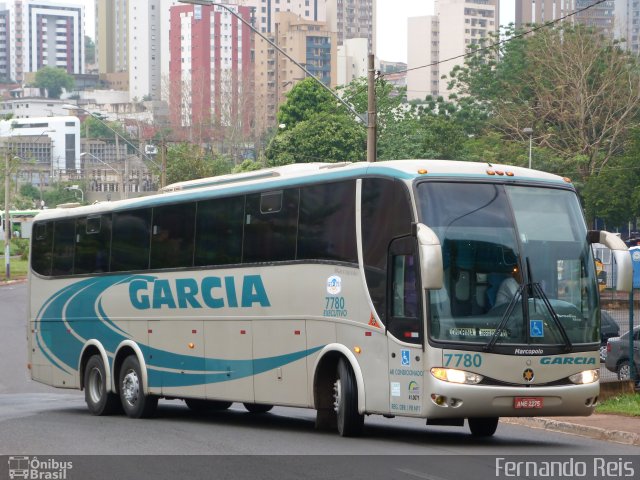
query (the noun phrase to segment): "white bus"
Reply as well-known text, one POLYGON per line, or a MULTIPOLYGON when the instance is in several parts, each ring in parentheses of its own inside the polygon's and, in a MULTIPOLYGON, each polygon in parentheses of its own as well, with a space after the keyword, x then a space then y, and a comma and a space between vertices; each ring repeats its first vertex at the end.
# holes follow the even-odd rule
POLYGON ((469 426, 473 435, 493 436, 500 416, 590 415, 599 396, 599 304, 591 242, 607 244, 618 258, 618 289, 630 288, 631 260, 622 241, 605 232, 587 232, 576 193, 569 180, 524 168, 452 161, 405 160, 370 164, 303 164, 176 184, 160 195, 40 213, 35 219, 29 285, 29 366, 33 380, 58 387, 83 389, 90 412, 103 416, 121 406, 130 418, 152 416, 159 398, 183 399, 192 409, 224 409, 239 401, 251 412, 267 412, 274 404, 317 409, 317 428, 337 428, 341 436, 359 435, 366 414, 425 418, 427 425, 469 426))
MULTIPOLYGON (((36 209, 26 209, 24 210, 10 210, 10 217, 11 233, 14 238, 31 238, 32 223, 35 216, 43 210, 36 209)), ((0 238, 4 239, 5 225, 5 212, 3 209, 0 213, 0 238)))

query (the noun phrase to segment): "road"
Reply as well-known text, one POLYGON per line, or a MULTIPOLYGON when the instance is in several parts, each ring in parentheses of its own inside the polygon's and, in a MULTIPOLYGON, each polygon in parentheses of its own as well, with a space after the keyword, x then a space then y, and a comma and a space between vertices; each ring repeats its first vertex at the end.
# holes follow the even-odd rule
MULTIPOLYGON (((495 436, 488 439, 477 439, 469 435, 467 428, 445 427, 426 427, 423 420, 374 416, 366 418, 364 436, 357 439, 341 438, 336 433, 314 431, 314 414, 312 410, 277 407, 267 414, 250 414, 239 404, 235 404, 227 411, 205 414, 192 413, 181 401, 161 401, 156 418, 145 420, 132 420, 122 416, 94 417, 86 409, 82 392, 55 389, 29 381, 26 372, 26 349, 25 320, 26 284, 0 287, 0 303, 3 313, 0 340, 0 455, 36 455, 42 458, 69 456, 76 462, 74 474, 91 471, 91 478, 177 478, 187 471, 175 470, 174 462, 182 463, 192 478, 247 478, 299 478, 302 470, 306 478, 344 478, 346 468, 357 478, 423 478, 435 480, 495 477, 496 456, 511 456, 545 458, 550 455, 573 456, 640 455, 640 448, 501 423, 495 436), (205 476, 212 468, 213 461, 219 472, 233 472, 235 476, 205 476), (200 457, 166 457, 178 455, 207 455, 207 459, 200 457), (465 455, 463 462, 451 457, 465 455)), ((0 480, 7 474, 0 462, 0 480)), ((69 475, 69 479, 85 477, 69 475)))

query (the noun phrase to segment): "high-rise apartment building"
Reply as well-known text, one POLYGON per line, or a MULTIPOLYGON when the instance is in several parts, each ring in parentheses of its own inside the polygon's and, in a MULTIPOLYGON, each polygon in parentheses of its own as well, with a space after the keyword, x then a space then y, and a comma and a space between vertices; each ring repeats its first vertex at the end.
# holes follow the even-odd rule
POLYGON ((99 72, 103 74, 110 73, 128 72, 128 46, 129 42, 128 33, 129 22, 128 17, 128 8, 129 0, 96 0, 96 56, 99 72))
MULTIPOLYGON (((253 8, 255 21, 254 26, 258 31, 265 34, 274 32, 276 21, 276 15, 280 12, 290 12, 306 20, 315 21, 325 21, 325 2, 338 0, 238 0, 233 3, 253 8)), ((227 3, 228 0, 224 0, 220 3, 227 3)))
MULTIPOLYGON (((272 40, 298 63, 304 65, 309 72, 329 87, 335 87, 337 80, 337 58, 336 33, 330 31, 326 23, 307 20, 290 12, 277 12, 272 40)), ((255 43, 255 55, 256 127, 259 132, 276 125, 276 115, 278 107, 285 99, 285 95, 300 81, 306 77, 306 73, 287 57, 280 53, 264 40, 258 39, 255 43)))
MULTIPOLYGON (((231 130, 249 134, 252 128, 252 116, 254 112, 253 63, 252 59, 253 37, 250 28, 225 9, 217 6, 181 5, 170 8, 169 48, 170 62, 169 66, 170 94, 169 99, 172 123, 186 129, 193 135, 202 134, 202 138, 215 139, 231 130)), ((228 5, 235 12, 247 21, 251 21, 251 8, 242 6, 228 5)))
POLYGON ((375 0, 324 0, 326 3, 326 19, 329 29, 337 33, 337 43, 341 47, 347 39, 366 38, 368 45, 368 51, 372 53, 375 42, 375 0))
POLYGON ((595 28, 607 35, 613 36, 614 30, 615 11, 618 3, 627 3, 627 0, 610 0, 596 4, 599 0, 516 0, 515 23, 517 28, 530 24, 542 24, 550 21, 557 20, 570 14, 576 12, 564 20, 572 24, 578 23, 595 28), (592 7, 584 9, 592 5, 592 7))
POLYGON ((491 35, 499 30, 499 0, 439 0, 435 5, 434 15, 410 18, 408 22, 408 31, 407 94, 409 100, 423 99, 428 95, 448 97, 448 76, 455 66, 464 64, 464 58, 456 58, 470 51, 473 46, 492 41, 491 35))
POLYGON ((624 40, 623 45, 630 51, 636 54, 640 54, 640 0, 615 0, 615 30, 614 32, 615 38, 624 40))
POLYGON ((112 78, 114 73, 128 75, 128 86, 131 100, 153 99, 158 101, 162 95, 162 74, 161 70, 162 54, 162 37, 168 29, 168 15, 163 15, 163 10, 168 11, 171 5, 178 3, 167 0, 97 0, 96 7, 96 53, 100 73, 112 78))
POLYGON ((85 19, 84 6, 66 1, 55 2, 46 0, 14 0, 0 5, 0 25, 4 25, 4 29, 0 28, 0 46, 4 46, 6 53, 5 60, 0 54, 0 71, 4 72, 5 77, 20 82, 24 80, 25 73, 36 72, 41 68, 47 66, 61 68, 71 74, 84 74, 84 23, 85 19))

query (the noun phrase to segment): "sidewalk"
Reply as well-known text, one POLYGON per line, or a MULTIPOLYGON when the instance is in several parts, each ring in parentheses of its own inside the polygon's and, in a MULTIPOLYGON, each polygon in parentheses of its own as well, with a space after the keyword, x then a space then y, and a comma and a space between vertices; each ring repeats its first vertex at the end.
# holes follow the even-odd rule
POLYGON ((618 415, 600 414, 594 414, 588 417, 533 417, 501 418, 501 422, 508 424, 516 424, 534 428, 538 428, 597 439, 631 445, 640 446, 640 417, 630 417, 618 415))

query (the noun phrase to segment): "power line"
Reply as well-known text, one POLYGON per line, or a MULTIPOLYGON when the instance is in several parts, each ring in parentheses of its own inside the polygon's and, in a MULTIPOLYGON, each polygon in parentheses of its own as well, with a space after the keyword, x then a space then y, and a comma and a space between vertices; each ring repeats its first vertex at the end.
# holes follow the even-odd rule
POLYGON ((557 19, 550 21, 538 26, 534 27, 529 30, 484 47, 479 48, 463 54, 435 62, 429 64, 398 71, 380 74, 380 77, 384 77, 393 73, 405 73, 416 70, 436 66, 440 64, 474 55, 481 52, 488 51, 514 40, 518 39, 542 29, 556 24, 570 17, 578 14, 610 0, 598 0, 597 2, 575 11, 557 19))

